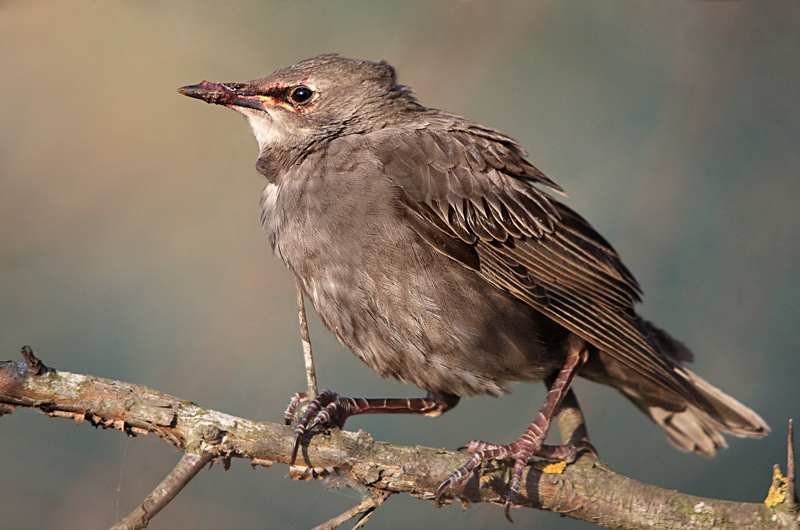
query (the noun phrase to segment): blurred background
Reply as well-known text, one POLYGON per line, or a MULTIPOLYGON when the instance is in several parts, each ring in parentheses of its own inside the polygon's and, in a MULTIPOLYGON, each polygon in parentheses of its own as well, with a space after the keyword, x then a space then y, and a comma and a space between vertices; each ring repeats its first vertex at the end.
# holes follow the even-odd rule
MULTIPOLYGON (((787 422, 799 409, 800 269, 800 4, 796 2, 649 2, 477 1, 337 2, 232 0, 227 2, 0 0, 0 358, 20 361, 19 347, 29 343, 46 364, 64 370, 140 383, 207 407, 254 419, 279 421, 289 395, 305 387, 293 279, 270 251, 260 227, 259 195, 264 182, 254 169, 258 147, 241 115, 178 95, 176 88, 201 81, 246 81, 322 52, 392 62, 423 103, 458 113, 511 134, 529 150, 532 162, 569 192, 568 203, 590 220, 615 246, 647 292, 641 312, 691 346, 698 357, 693 370, 758 411, 774 430, 765 440, 728 439, 732 447, 710 460, 673 450, 660 432, 614 391, 581 380, 576 384, 594 443, 613 470, 643 482, 696 495, 761 503, 770 484, 772 464, 785 462, 787 422)), ((178 461, 180 454, 153 436, 132 438, 21 409, 0 419, 0 528, 17 530, 106 528, 133 509, 178 461)), ((361 501, 360 493, 285 479, 286 466, 255 470, 236 460, 227 473, 219 465, 200 474, 150 525, 151 529, 198 528, 304 529, 320 524, 361 501)), ((513 441, 528 425, 545 396, 542 385, 527 384, 505 398, 470 398, 442 418, 366 417, 352 419, 347 425, 390 443, 455 448, 474 437, 500 443, 513 441)), ((400 495, 390 498, 367 523, 373 529, 506 527, 500 506, 442 507, 400 495)), ((311 319, 320 386, 355 396, 422 395, 417 389, 378 378, 311 319)), ((575 529, 593 526, 530 510, 516 510, 513 515, 520 527, 575 529)))

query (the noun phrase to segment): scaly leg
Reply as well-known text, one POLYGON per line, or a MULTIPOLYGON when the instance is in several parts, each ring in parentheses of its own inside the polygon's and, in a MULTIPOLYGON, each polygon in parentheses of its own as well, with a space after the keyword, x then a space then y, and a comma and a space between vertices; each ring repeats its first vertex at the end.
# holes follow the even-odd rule
POLYGON ((543 444, 552 421, 562 401, 567 394, 574 379, 588 357, 588 349, 584 343, 578 348, 570 348, 564 365, 551 385, 544 403, 533 422, 518 440, 508 445, 497 445, 475 440, 458 449, 466 449, 473 457, 461 468, 457 470, 438 487, 436 494, 436 505, 440 505, 440 498, 444 490, 449 486, 457 486, 463 483, 481 462, 488 459, 510 459, 515 461, 505 508, 505 513, 508 520, 513 522, 510 516, 510 509, 516 502, 524 469, 530 456, 538 456, 543 458, 565 460, 569 462, 574 461, 579 450, 585 449, 595 452, 593 447, 587 442, 581 442, 560 446, 549 446, 543 444))
MULTIPOLYGON (((438 416, 456 406, 460 398, 454 394, 435 395, 429 392, 425 398, 361 398, 343 397, 330 390, 324 390, 315 399, 311 400, 303 417, 296 427, 291 464, 294 465, 302 436, 320 425, 330 427, 334 426, 342 428, 347 418, 359 414, 404 413, 432 416, 438 416)), ((293 394, 284 415, 286 424, 290 426, 296 407, 302 402, 308 400, 308 394, 304 392, 293 394)))

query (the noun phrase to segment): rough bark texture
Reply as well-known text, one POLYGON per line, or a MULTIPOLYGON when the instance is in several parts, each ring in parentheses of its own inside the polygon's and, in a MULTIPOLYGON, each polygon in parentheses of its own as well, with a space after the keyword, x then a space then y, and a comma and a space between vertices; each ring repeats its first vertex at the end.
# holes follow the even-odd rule
MULTIPOLYGON (((65 372, 8 361, 0 361, 0 415, 13 412, 17 405, 36 408, 51 416, 72 418, 79 424, 86 420, 94 425, 123 431, 130 436, 153 433, 182 450, 190 449, 228 462, 231 457, 249 458, 252 464, 270 466, 273 462, 288 463, 292 452, 293 429, 283 425, 257 422, 202 408, 190 402, 160 393, 144 386, 65 372)), ((781 505, 769 508, 762 504, 742 503, 700 498, 643 484, 616 474, 587 455, 568 467, 562 474, 546 474, 530 466, 524 475, 519 502, 521 506, 544 509, 614 529, 662 528, 769 529, 798 527, 798 516, 781 505)), ((338 474, 375 491, 390 493, 406 492, 420 499, 432 500, 437 486, 468 459, 468 455, 433 448, 396 446, 372 440, 365 432, 334 431, 329 435, 315 435, 297 458, 311 467, 296 466, 290 471, 295 478, 308 478, 338 474)), ((449 492, 464 502, 504 502, 507 489, 509 468, 497 462, 489 462, 462 487, 449 492)))

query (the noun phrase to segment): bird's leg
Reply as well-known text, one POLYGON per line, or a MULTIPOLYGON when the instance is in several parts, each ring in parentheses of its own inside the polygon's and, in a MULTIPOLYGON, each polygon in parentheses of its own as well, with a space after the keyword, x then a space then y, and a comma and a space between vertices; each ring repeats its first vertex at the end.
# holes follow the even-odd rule
POLYGON ((548 393, 544 403, 533 422, 517 441, 507 445, 497 445, 474 440, 458 449, 465 449, 473 455, 464 466, 456 471, 438 487, 436 494, 436 505, 440 505, 440 497, 445 488, 462 484, 482 461, 489 459, 511 459, 515 461, 513 474, 510 482, 505 509, 506 517, 512 522, 509 508, 515 504, 525 466, 532 455, 548 459, 557 459, 571 462, 575 460, 579 450, 586 449, 595 452, 592 446, 587 442, 580 442, 559 446, 542 445, 552 421, 562 401, 569 391, 571 384, 588 357, 588 349, 584 343, 578 347, 570 348, 564 365, 550 385, 548 393))
MULTIPOLYGON (((291 464, 294 464, 300 444, 300 440, 303 435, 321 425, 327 427, 343 427, 347 418, 359 414, 405 413, 432 416, 438 416, 456 406, 460 398, 451 394, 435 395, 429 392, 425 398, 361 398, 343 397, 330 390, 324 390, 317 397, 310 401, 305 413, 296 426, 291 464)), ((296 407, 302 402, 308 400, 308 393, 294 393, 284 414, 285 423, 290 426, 296 407)))

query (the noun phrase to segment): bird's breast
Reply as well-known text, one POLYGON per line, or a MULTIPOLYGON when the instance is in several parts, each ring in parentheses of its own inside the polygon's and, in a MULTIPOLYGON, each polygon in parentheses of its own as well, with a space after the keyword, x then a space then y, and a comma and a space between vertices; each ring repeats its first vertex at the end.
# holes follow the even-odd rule
POLYGON ((262 197, 264 225, 275 252, 298 277, 323 323, 341 342, 379 374, 407 380, 428 391, 465 395, 485 393, 500 394, 508 381, 541 378, 552 369, 552 354, 543 350, 535 311, 485 282, 475 272, 445 256, 420 237, 404 218, 398 191, 367 159, 355 155, 346 163, 327 165, 323 161, 283 175, 267 186, 262 197))

